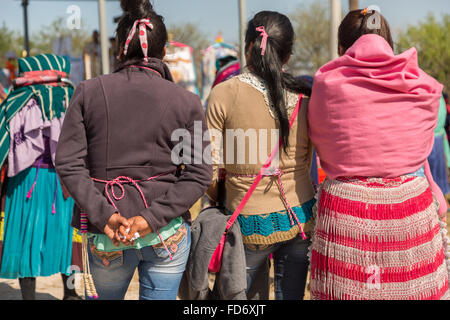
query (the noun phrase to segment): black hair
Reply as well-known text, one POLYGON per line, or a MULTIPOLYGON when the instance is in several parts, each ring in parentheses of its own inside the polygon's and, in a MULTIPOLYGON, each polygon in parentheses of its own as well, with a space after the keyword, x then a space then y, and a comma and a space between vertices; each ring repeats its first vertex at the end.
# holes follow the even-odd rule
POLYGON ((377 34, 384 38, 389 44, 394 51, 394 45, 389 25, 386 19, 377 10, 367 10, 357 9, 349 12, 342 21, 339 27, 338 34, 338 40, 339 44, 345 52, 362 36, 366 34, 377 34), (370 25, 370 20, 373 15, 379 15, 380 21, 380 28, 375 28, 370 25))
MULTIPOLYGON (((148 56, 153 58, 162 59, 164 54, 164 48, 168 40, 168 36, 166 27, 164 23, 164 18, 156 13, 148 0, 122 0, 120 1, 123 14, 121 17, 116 30, 117 46, 117 52, 121 52, 125 44, 130 31, 135 21, 139 19, 149 19, 153 26, 153 29, 147 29, 148 56)), ((126 55, 122 54, 116 67, 120 68, 124 66, 142 62, 144 58, 139 39, 139 31, 137 30, 132 40, 130 41, 126 55)))
POLYGON ((274 107, 281 133, 283 150, 286 151, 289 144, 289 117, 287 111, 284 90, 289 90, 299 94, 302 93, 309 96, 311 91, 302 79, 296 79, 288 73, 282 70, 284 64, 288 59, 292 53, 295 35, 292 25, 288 17, 277 12, 267 11, 258 12, 249 22, 245 38, 245 50, 250 55, 249 70, 265 81, 267 85, 270 99, 274 107), (255 29, 263 25, 268 35, 266 50, 263 56, 261 50, 262 37, 260 32, 255 29), (254 44, 250 52, 248 52, 251 44, 254 44))

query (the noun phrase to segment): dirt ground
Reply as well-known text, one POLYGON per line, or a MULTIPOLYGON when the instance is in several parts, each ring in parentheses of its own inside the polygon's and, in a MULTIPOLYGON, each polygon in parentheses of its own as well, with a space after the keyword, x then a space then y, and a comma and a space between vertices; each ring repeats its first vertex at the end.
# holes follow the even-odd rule
MULTIPOLYGON (((36 285, 36 298, 40 300, 61 300, 63 297, 63 293, 61 276, 59 274, 48 277, 43 277, 37 278, 36 285)), ((18 280, 0 279, 0 300, 21 300, 22 298, 18 280)), ((125 300, 138 300, 139 296, 139 285, 137 273, 136 272, 131 282, 125 298, 125 300)), ((81 275, 77 275, 75 278, 75 287, 79 296, 84 296, 84 288, 81 279, 81 275)), ((270 272, 271 290, 270 299, 274 299, 273 286, 273 267, 270 272)), ((305 299, 309 300, 310 296, 308 290, 306 290, 305 299)), ((193 209, 194 212, 198 212, 199 204, 197 204, 193 209)), ((450 212, 447 216, 448 221, 450 221, 450 212)), ((450 225, 448 229, 450 233, 450 225)))

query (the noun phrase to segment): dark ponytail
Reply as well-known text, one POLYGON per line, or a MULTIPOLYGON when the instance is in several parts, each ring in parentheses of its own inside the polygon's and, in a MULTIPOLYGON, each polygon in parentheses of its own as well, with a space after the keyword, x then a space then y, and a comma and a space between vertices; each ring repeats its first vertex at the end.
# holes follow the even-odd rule
POLYGON ((311 91, 303 80, 295 78, 282 70, 284 64, 291 55, 294 41, 294 31, 291 22, 286 16, 276 12, 267 11, 263 11, 256 14, 254 18, 249 21, 245 39, 246 47, 245 49, 250 55, 249 68, 252 72, 264 80, 268 88, 270 100, 274 107, 278 122, 283 143, 283 148, 285 152, 289 144, 289 118, 284 93, 286 89, 299 94, 302 93, 309 96, 311 91), (268 35, 266 50, 264 55, 261 54, 261 47, 262 37, 260 32, 255 29, 263 25, 268 35), (251 52, 248 52, 250 48, 250 44, 253 44, 251 52))
POLYGON ((366 34, 377 34, 385 39, 394 51, 394 45, 389 25, 386 19, 378 12, 374 10, 367 10, 367 11, 359 9, 351 11, 347 14, 339 26, 338 35, 338 39, 339 45, 343 50, 345 52, 362 36, 366 34), (380 26, 376 28, 370 26, 370 21, 374 18, 373 15, 378 15, 380 26))
POLYGON ((137 15, 134 17, 138 19, 142 18, 145 18, 145 15, 149 13, 147 12, 153 11, 153 7, 151 3, 147 0, 121 0, 120 3, 121 7, 124 12, 127 12, 133 15, 137 15))
MULTIPOLYGON (((123 13, 116 30, 117 44, 117 52, 121 52, 124 46, 130 31, 135 21, 139 19, 149 19, 153 26, 153 29, 147 29, 148 56, 153 58, 162 59, 164 52, 164 48, 168 39, 167 31, 164 22, 164 18, 156 13, 148 0, 121 0, 120 2, 123 13)), ((139 40, 139 32, 136 32, 135 35, 129 44, 127 55, 122 55, 119 60, 116 67, 120 68, 127 65, 134 64, 142 61, 144 57, 139 40)))

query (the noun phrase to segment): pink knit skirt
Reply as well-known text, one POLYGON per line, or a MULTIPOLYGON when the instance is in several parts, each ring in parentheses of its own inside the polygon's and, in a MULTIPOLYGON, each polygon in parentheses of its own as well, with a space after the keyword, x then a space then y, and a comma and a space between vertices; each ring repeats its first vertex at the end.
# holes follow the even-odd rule
POLYGON ((311 266, 311 299, 351 300, 444 299, 450 298, 448 273, 450 266, 448 261, 449 255, 445 224, 439 221, 436 202, 426 179, 421 177, 403 176, 395 179, 368 178, 345 178, 325 181, 320 188, 316 223, 310 252, 311 266))

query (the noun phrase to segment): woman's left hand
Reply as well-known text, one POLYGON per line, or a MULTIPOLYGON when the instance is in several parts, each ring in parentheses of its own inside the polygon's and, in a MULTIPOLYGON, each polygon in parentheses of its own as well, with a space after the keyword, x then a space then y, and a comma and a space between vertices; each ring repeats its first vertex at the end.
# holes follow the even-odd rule
POLYGON ((133 244, 134 241, 131 241, 135 234, 137 232, 141 238, 152 232, 152 231, 147 221, 141 216, 136 216, 128 219, 128 223, 130 224, 130 229, 126 238, 121 241, 126 245, 133 244))

